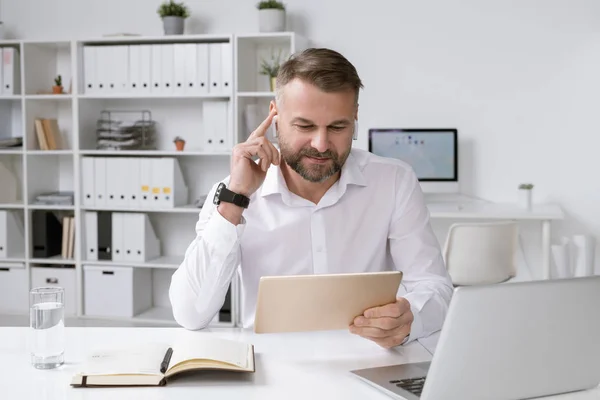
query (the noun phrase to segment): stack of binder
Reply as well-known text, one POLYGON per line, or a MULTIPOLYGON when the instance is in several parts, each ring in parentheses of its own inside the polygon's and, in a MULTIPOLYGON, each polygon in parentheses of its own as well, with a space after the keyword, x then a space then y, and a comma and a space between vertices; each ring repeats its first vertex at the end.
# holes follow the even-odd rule
POLYGON ((125 93, 130 94, 221 94, 226 95, 232 93, 233 65, 233 55, 231 43, 197 43, 110 45, 86 45, 83 50, 85 94, 94 94, 125 93))
POLYGON ((140 213, 100 212, 87 211, 84 215, 86 254, 86 261, 108 260, 115 261, 144 262, 160 256, 160 242, 157 237, 147 214, 140 213))
POLYGON ((0 259, 23 257, 24 253, 24 223, 14 211, 0 210, 0 259))
POLYGON ((19 52, 16 48, 8 47, 0 48, 0 86, 1 84, 0 94, 5 95, 14 95, 20 93, 20 59, 19 52))
POLYGON ((83 157, 82 162, 82 204, 86 207, 148 209, 167 209, 187 205, 189 191, 185 183, 178 159, 171 157, 145 158, 136 157, 83 157))

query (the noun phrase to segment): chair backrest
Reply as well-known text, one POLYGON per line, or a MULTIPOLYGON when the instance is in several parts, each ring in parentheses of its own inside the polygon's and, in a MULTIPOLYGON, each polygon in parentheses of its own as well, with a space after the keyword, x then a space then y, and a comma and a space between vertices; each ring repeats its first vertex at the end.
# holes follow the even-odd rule
POLYGON ((516 275, 516 259, 518 239, 518 226, 516 222, 510 221, 496 221, 492 222, 458 223, 450 227, 445 246, 444 253, 445 263, 454 285, 472 285, 498 283, 505 281, 516 275))

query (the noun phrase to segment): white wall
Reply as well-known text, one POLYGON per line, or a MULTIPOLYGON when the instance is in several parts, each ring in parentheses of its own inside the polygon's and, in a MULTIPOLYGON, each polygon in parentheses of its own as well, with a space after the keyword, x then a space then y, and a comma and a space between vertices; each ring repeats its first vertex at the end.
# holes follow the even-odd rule
MULTIPOLYGON (((554 234, 590 233, 600 237, 600 137, 598 133, 600 78, 600 3, 594 0, 432 1, 384 0, 366 2, 342 0, 287 0, 291 28, 308 37, 313 45, 331 47, 341 51, 355 64, 366 86, 360 102, 360 147, 366 148, 366 132, 369 127, 458 127, 461 140, 461 174, 466 192, 491 200, 512 201, 516 199, 516 187, 522 181, 534 182, 536 201, 559 201, 569 217, 554 234)), ((155 13, 159 0, 1 0, 1 16, 12 35, 18 38, 71 39, 120 32, 162 34, 160 21, 155 13)), ((188 23, 188 33, 236 33, 257 31, 256 0, 186 0, 194 15, 188 23)), ((598 248, 596 269, 600 271, 600 252, 598 248)), ((532 232, 528 240, 538 239, 532 232)))

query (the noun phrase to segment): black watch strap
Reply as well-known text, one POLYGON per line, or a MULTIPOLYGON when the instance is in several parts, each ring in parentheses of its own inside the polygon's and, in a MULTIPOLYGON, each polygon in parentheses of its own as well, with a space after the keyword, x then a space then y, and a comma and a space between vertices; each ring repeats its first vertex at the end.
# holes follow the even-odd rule
POLYGON ((250 200, 247 196, 240 194, 234 192, 228 189, 225 184, 221 182, 218 186, 216 190, 213 202, 215 205, 219 205, 221 201, 224 202, 231 203, 243 208, 248 208, 250 200))

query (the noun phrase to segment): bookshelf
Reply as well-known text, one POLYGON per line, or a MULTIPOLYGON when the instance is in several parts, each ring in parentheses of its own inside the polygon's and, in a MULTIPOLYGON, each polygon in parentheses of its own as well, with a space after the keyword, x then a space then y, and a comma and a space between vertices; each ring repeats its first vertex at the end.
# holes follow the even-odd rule
MULTIPOLYGON (((308 46, 305 39, 291 32, 269 34, 219 35, 193 35, 146 37, 117 37, 62 41, 42 40, 0 41, 0 47, 9 46, 19 50, 20 91, 11 95, 0 95, 0 119, 10 119, 8 130, 0 131, 0 137, 23 137, 23 148, 0 149, 0 160, 14 175, 18 184, 17 197, 0 203, 0 211, 5 210, 19 214, 24 224, 25 254, 0 261, 4 265, 12 263, 25 268, 27 280, 19 283, 17 291, 28 291, 32 284, 32 268, 38 276, 41 271, 64 270, 73 275, 74 287, 66 289, 75 292, 75 317, 91 319, 126 320, 163 326, 175 326, 168 298, 169 280, 182 261, 187 247, 195 237, 195 227, 200 209, 195 203, 208 193, 214 183, 228 175, 232 146, 246 138, 248 131, 246 113, 249 108, 260 109, 259 119, 267 117, 269 101, 275 97, 269 90, 267 77, 259 75, 260 57, 268 57, 274 51, 280 51, 288 55, 308 46), (121 46, 167 44, 199 44, 230 43, 231 65, 221 67, 231 69, 231 87, 222 93, 86 93, 84 53, 84 46, 121 46), (125 157, 152 158, 171 157, 177 160, 188 188, 188 203, 182 206, 152 209, 139 207, 85 206, 82 200, 82 160, 87 157, 125 157), (86 261, 84 214, 88 211, 104 211, 147 214, 160 243, 160 256, 144 262, 96 260, 86 261), (85 310, 84 266, 121 267, 152 271, 152 302, 145 310, 129 317, 90 315, 85 310), (99 150, 96 146, 96 123, 102 111, 107 110, 150 110, 157 127, 156 150, 99 150), (60 256, 33 258, 32 214, 36 211, 50 211, 58 217, 75 216, 75 246, 73 259, 65 259, 60 256), (227 120, 226 145, 222 148, 209 148, 203 140, 202 132, 203 116, 202 110, 205 102, 221 102, 227 105, 227 120), (57 119, 62 147, 52 150, 40 150, 35 128, 35 118, 57 119), (35 203, 36 195, 56 191, 73 191, 74 205, 48 205, 35 203), (61 74, 65 94, 50 94, 54 77, 61 74), (176 135, 186 138, 184 151, 176 151, 173 140, 176 135)), ((233 280, 231 288, 231 319, 226 321, 215 319, 211 326, 233 326, 239 324, 239 280, 233 280)), ((14 309, 27 313, 28 304, 19 304, 14 307, 0 307, 0 313, 11 313, 14 309)))

